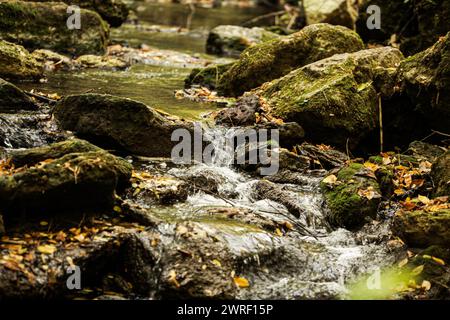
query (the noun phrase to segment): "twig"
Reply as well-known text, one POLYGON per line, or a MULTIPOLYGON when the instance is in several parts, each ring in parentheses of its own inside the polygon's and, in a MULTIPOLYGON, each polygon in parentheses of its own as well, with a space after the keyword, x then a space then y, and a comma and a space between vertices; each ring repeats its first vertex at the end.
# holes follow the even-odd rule
POLYGON ((56 104, 57 102, 58 101, 47 97, 44 97, 46 96, 35 94, 37 93, 27 92, 25 91, 26 94, 43 102, 50 104, 56 104))
POLYGON ((380 133, 380 151, 382 154, 384 147, 384 143, 383 128, 383 124, 382 107, 382 103, 381 96, 379 93, 378 98, 379 119, 380 133))
POLYGON ((279 11, 266 14, 256 17, 241 24, 241 26, 247 26, 264 19, 272 17, 275 17, 283 14, 287 12, 284 10, 280 11, 279 11))

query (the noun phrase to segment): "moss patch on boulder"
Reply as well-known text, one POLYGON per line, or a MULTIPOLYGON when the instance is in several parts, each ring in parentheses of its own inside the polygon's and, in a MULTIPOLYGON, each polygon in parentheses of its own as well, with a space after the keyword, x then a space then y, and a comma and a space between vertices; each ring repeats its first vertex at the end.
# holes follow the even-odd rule
POLYGON ((67 12, 68 5, 60 2, 34 2, 10 1, 0 3, 0 39, 6 40, 20 44, 29 49, 48 49, 63 53, 78 55, 87 54, 102 54, 106 52, 106 46, 108 42, 109 34, 109 27, 96 12, 84 9, 81 9, 81 29, 70 30, 67 26, 67 20, 70 16, 67 12))
POLYGON ((215 65, 204 68, 197 68, 193 69, 189 75, 185 80, 185 88, 188 88, 197 85, 206 87, 210 89, 215 89, 217 86, 222 75, 232 67, 234 63, 228 63, 230 64, 215 65))
POLYGON ((318 24, 309 26, 294 34, 269 41, 253 46, 245 50, 241 55, 239 61, 222 76, 219 82, 218 91, 222 94, 228 96, 239 96, 245 92, 257 87, 266 82, 280 77, 295 69, 316 61, 326 58, 338 53, 353 52, 364 49, 363 43, 356 33, 342 26, 334 26, 326 24, 318 24))
POLYGON ((0 77, 7 79, 37 79, 43 76, 43 64, 39 63, 24 47, 5 41, 0 40, 0 77))
POLYGON ((37 107, 30 97, 29 97, 21 90, 14 85, 0 78, 0 113, 12 113, 16 112, 20 110, 32 110, 37 109, 37 107))
POLYGON ((370 176, 364 166, 355 162, 337 171, 336 180, 325 178, 321 185, 321 189, 324 195, 326 204, 328 208, 327 221, 334 227, 343 227, 352 230, 360 227, 371 218, 375 218, 380 201, 380 188, 375 178, 370 176))

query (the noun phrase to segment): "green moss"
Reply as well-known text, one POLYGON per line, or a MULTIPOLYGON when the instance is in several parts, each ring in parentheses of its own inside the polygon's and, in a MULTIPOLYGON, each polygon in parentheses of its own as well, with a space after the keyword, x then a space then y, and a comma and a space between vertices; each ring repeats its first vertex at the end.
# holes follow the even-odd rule
POLYGON ((229 63, 231 64, 227 64, 219 65, 209 66, 205 68, 197 68, 193 69, 189 76, 185 80, 185 86, 186 88, 190 87, 194 85, 198 85, 207 87, 211 89, 215 89, 217 87, 220 77, 228 70, 232 67, 233 63, 229 63))
POLYGON ((35 58, 23 47, 9 42, 0 40, 0 77, 8 79, 35 79, 40 78, 43 74, 43 65, 35 60, 35 58))

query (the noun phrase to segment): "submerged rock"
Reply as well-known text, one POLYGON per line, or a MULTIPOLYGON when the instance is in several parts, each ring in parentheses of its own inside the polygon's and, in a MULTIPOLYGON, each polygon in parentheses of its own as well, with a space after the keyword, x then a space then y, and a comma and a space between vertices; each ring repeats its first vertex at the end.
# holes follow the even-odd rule
POLYGON ((80 137, 106 148, 129 152, 138 155, 154 157, 170 157, 172 149, 177 143, 170 140, 174 129, 188 129, 192 127, 191 123, 169 118, 142 103, 129 99, 109 95, 93 94, 83 94, 65 97, 56 106, 54 110, 55 117, 63 129, 73 131, 80 137))
POLYGON ((78 64, 83 68, 94 68, 105 69, 122 70, 128 68, 129 64, 122 60, 114 57, 106 56, 84 55, 79 57, 74 61, 78 64))
POLYGON ((70 212, 75 211, 104 210, 112 209, 116 188, 123 186, 130 179, 132 167, 129 163, 104 151, 98 152, 71 153, 56 159, 49 159, 25 169, 9 174, 0 175, 0 207, 6 218, 15 216, 19 212, 25 211, 35 216, 53 211, 65 210, 70 212))
POLYGON ((366 41, 382 42, 386 44, 389 42, 396 42, 400 44, 400 48, 405 55, 411 55, 419 52, 431 46, 438 40, 440 36, 444 36, 450 29, 448 22, 450 15, 450 2, 446 0, 436 0, 432 1, 424 0, 413 0, 409 1, 399 0, 382 1, 374 0, 361 0, 360 15, 357 24, 357 30, 365 42, 366 41), (380 28, 369 29, 367 26, 369 16, 374 14, 374 12, 367 13, 367 9, 374 4, 380 8, 381 18, 381 23, 380 28))
POLYGON ((324 195, 326 204, 328 209, 327 219, 332 226, 337 227, 343 227, 351 230, 360 227, 371 218, 375 218, 381 198, 381 192, 375 176, 362 165, 357 163, 353 163, 341 169, 334 175, 330 175, 323 180, 321 184, 321 189, 324 195))
MULTIPOLYGON (((10 42, 0 40, 0 77, 8 79, 37 79, 43 76, 43 65, 38 62, 34 58, 26 49, 19 45, 14 44, 10 42)), ((0 34, 2 32, 0 28, 0 34)))
POLYGON ((247 49, 241 54, 240 58, 221 78, 219 82, 218 91, 222 94, 229 96, 239 96, 245 92, 257 87, 266 82, 280 77, 295 69, 316 61, 326 58, 338 53, 355 52, 364 48, 362 41, 356 33, 342 26, 334 26, 326 24, 316 24, 305 28, 297 33, 253 46, 247 49))
POLYGON ((269 115, 283 120, 300 124, 305 130, 307 140, 316 143, 325 143, 344 149, 349 148, 354 149, 378 124, 378 105, 379 97, 389 97, 393 94, 396 72, 396 68, 400 63, 403 57, 399 50, 389 47, 385 47, 360 51, 355 53, 337 55, 305 66, 290 73, 282 78, 265 84, 253 92, 260 97, 261 108, 267 110, 269 115))
POLYGON ((426 120, 429 128, 450 133, 450 33, 440 39, 434 46, 403 61, 399 69, 399 79, 407 95, 414 106, 411 111, 418 112, 423 120, 426 120))
POLYGON ((221 25, 211 30, 208 36, 206 47, 206 53, 212 54, 238 57, 242 51, 251 46, 260 43, 280 37, 278 35, 259 27, 249 28, 231 25, 221 25))
POLYGON ((101 54, 105 53, 109 35, 109 27, 101 18, 97 13, 86 9, 81 9, 81 18, 82 28, 70 30, 67 26, 67 19, 71 16, 67 13, 68 5, 60 2, 35 2, 9 1, 0 3, 0 39, 14 42, 22 45, 28 49, 49 49, 58 52, 77 55, 88 54, 101 54))
POLYGON ((442 209, 438 211, 428 212, 424 210, 405 211, 403 210, 397 212, 394 218, 394 231, 409 245, 415 247, 426 247, 432 245, 441 245, 446 247, 450 247, 450 209, 442 209))
POLYGON ((320 23, 328 23, 334 25, 341 25, 355 30, 355 23, 358 17, 358 10, 357 1, 353 0, 324 0, 320 1, 312 0, 303 0, 303 6, 306 18, 306 23, 309 25, 320 23))
POLYGON ((450 196, 450 151, 448 151, 438 158, 433 164, 431 174, 434 184, 434 196, 450 196))
POLYGON ((232 67, 233 63, 228 64, 218 65, 209 66, 204 68, 197 68, 193 69, 189 75, 185 80, 185 88, 191 87, 195 85, 198 85, 206 87, 210 89, 215 89, 219 82, 220 77, 227 71, 232 67))
POLYGON ((14 85, 0 78, 0 113, 12 113, 16 112, 20 110, 33 110, 38 109, 36 105, 29 96, 28 96, 22 91, 14 85))

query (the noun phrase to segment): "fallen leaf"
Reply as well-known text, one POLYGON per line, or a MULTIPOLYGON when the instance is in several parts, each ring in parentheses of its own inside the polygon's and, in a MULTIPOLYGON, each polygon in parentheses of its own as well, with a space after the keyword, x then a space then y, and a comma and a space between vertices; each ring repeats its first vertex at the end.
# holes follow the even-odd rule
POLYGON ((337 181, 337 177, 335 175, 331 175, 329 176, 325 178, 324 178, 322 182, 327 184, 330 185, 334 185, 337 181))
POLYGON ((52 254, 58 249, 53 245, 41 245, 37 247, 37 250, 42 253, 47 254, 52 254))
POLYGON ((425 290, 425 291, 429 291, 431 288, 431 283, 429 281, 425 280, 424 279, 421 285, 421 288, 425 290))
POLYGON ((411 271, 411 274, 416 276, 421 274, 424 269, 424 265, 421 265, 415 268, 411 271))
POLYGON ((233 279, 236 286, 240 288, 246 288, 250 286, 249 281, 246 279, 242 277, 234 277, 233 279))

